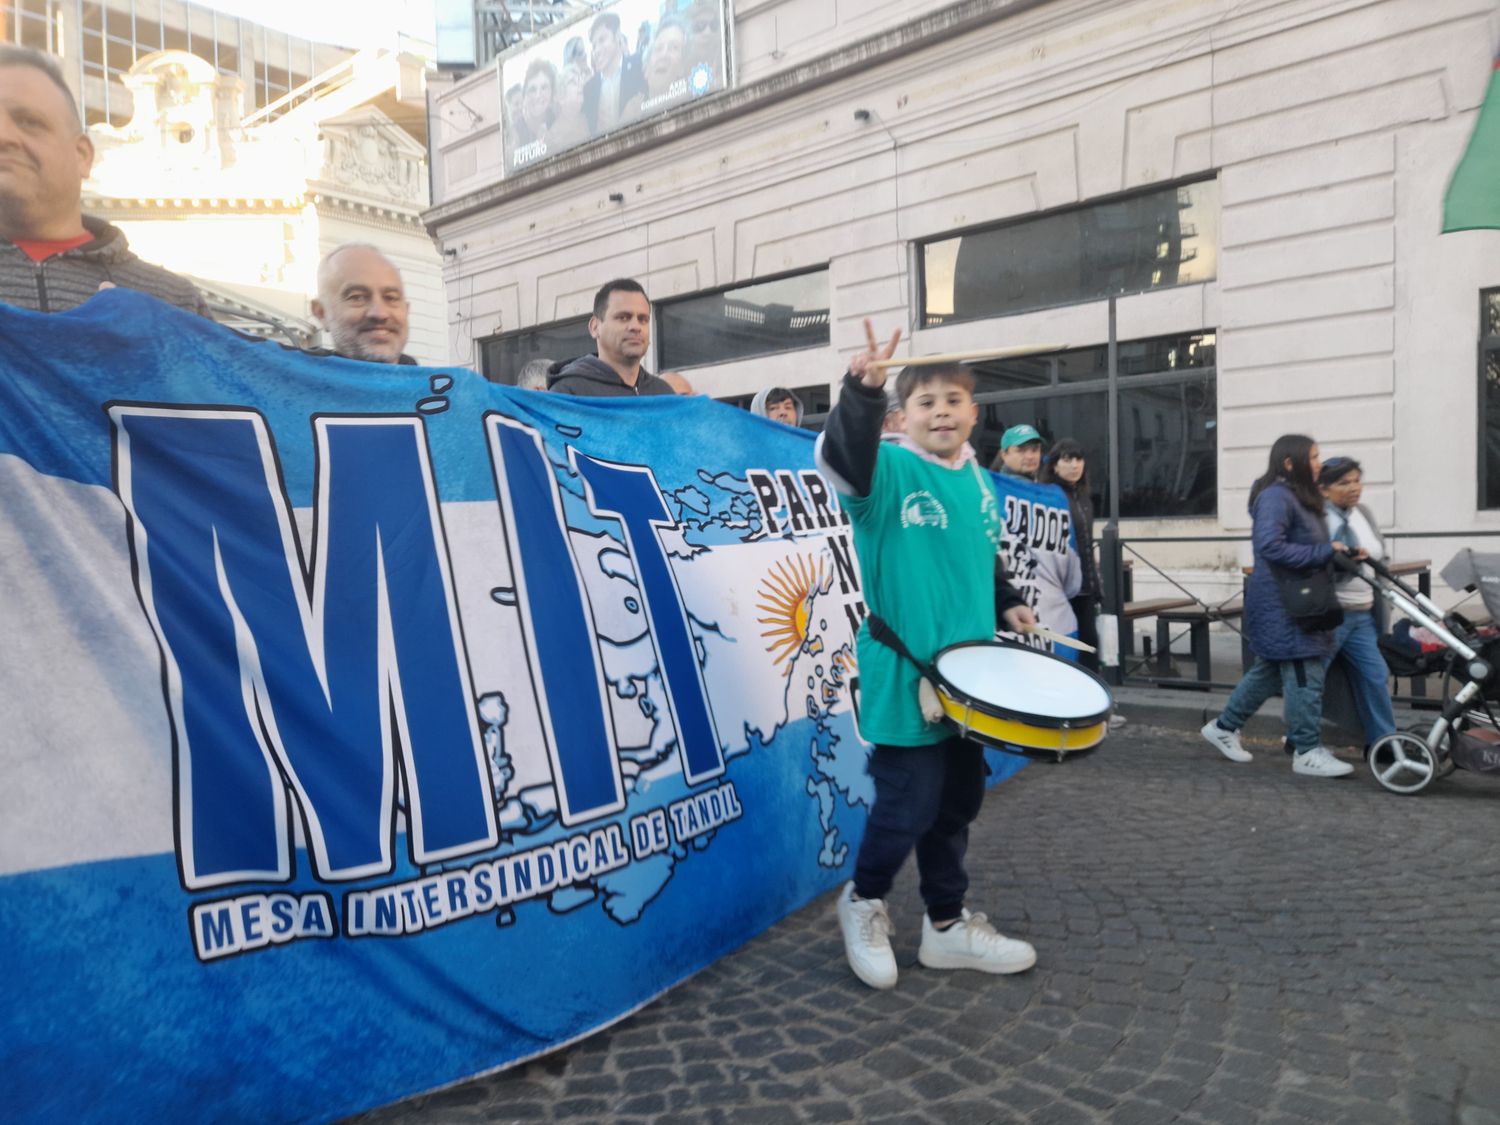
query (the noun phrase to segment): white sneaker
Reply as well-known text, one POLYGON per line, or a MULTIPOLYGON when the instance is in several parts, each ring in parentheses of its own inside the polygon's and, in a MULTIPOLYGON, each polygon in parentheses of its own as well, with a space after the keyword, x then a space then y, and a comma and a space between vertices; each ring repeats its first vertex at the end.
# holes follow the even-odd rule
POLYGON ((1117 730, 1127 725, 1128 720, 1125 716, 1116 712, 1110 715, 1107 722, 1108 728, 1111 731, 1117 730))
POLYGON ((1217 720, 1211 720, 1201 728, 1201 735, 1212 744, 1230 761, 1240 763, 1250 762, 1253 758, 1252 754, 1243 748, 1237 731, 1227 731, 1218 726, 1217 720))
POLYGON ((857 977, 872 988, 887 990, 893 988, 897 982, 898 970, 889 939, 893 931, 885 903, 877 899, 854 899, 852 882, 845 887, 838 900, 837 909, 848 963, 857 977))
POLYGON ((1309 751, 1295 754, 1293 762, 1293 771, 1298 774, 1317 777, 1334 778, 1346 776, 1354 772, 1353 766, 1336 758, 1328 749, 1320 745, 1309 751))
POLYGON ((1035 949, 1028 942, 1008 938, 998 933, 982 913, 972 913, 965 909, 960 919, 944 930, 937 930, 924 913, 922 938, 918 958, 924 966, 937 969, 969 969, 998 974, 1018 973, 1029 969, 1036 963, 1035 949))

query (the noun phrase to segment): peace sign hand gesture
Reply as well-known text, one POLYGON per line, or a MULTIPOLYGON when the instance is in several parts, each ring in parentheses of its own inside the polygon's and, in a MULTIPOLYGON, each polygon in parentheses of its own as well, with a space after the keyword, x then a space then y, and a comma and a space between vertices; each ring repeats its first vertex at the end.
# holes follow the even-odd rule
POLYGON ((899 327, 895 330, 888 344, 882 347, 877 340, 871 320, 867 318, 863 321, 867 340, 867 351, 853 356, 848 370, 866 386, 872 388, 881 388, 885 385, 887 368, 883 366, 872 366, 872 362, 878 360, 888 360, 892 357, 903 333, 899 327))

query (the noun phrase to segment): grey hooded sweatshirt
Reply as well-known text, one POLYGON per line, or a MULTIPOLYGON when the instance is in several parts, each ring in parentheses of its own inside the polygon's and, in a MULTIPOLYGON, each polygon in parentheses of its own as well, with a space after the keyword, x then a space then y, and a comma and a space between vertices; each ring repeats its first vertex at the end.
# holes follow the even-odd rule
POLYGON ((553 392, 585 397, 619 397, 649 395, 671 395, 676 393, 667 382, 641 368, 634 387, 627 386, 613 368, 596 355, 587 355, 555 364, 549 372, 547 389, 553 392))
MULTIPOLYGON (((761 417, 767 417, 767 406, 766 401, 771 391, 778 388, 766 388, 756 393, 750 406, 750 412, 761 417)), ((800 426, 803 420, 804 408, 800 397, 794 394, 792 395, 796 410, 796 425, 800 426)))

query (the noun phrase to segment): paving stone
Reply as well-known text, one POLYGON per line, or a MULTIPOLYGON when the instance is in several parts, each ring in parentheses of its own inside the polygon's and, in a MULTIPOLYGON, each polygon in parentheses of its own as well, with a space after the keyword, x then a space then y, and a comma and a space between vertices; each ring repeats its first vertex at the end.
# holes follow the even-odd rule
POLYGON ((952 1074, 941 1071, 930 1071, 912 1078, 909 1084, 910 1089, 925 1103, 935 1102, 951 1096, 957 1096, 966 1092, 967 1088, 964 1082, 952 1074))
POLYGON ((785 1125, 785 1111, 782 1107, 771 1105, 740 1107, 729 1112, 725 1120, 731 1125, 785 1125))
POLYGON ((828 1123, 828 1125, 843 1125, 849 1121, 850 1109, 848 1103, 841 1101, 823 1101, 802 1103, 799 1107, 803 1120, 810 1123, 828 1123))
POLYGON ((573 1120, 598 1121, 608 1112, 609 1101, 599 1098, 570 1098, 557 1103, 553 1108, 553 1115, 556 1120, 562 1121, 573 1120))
POLYGON ((818 1067, 820 1063, 818 1056, 804 1051, 786 1051, 771 1057, 770 1061, 777 1071, 784 1074, 796 1073, 818 1067))
POLYGON ((890 1116, 911 1112, 916 1106, 914 1099, 902 1091, 892 1087, 867 1096, 859 1100, 858 1109, 861 1116, 867 1118, 882 1116, 890 1116))
POLYGON ((625 1070, 623 1077, 623 1088, 626 1093, 636 1094, 664 1089, 676 1084, 681 1080, 682 1074, 674 1068, 662 1067, 650 1067, 634 1070, 625 1070))
MULTIPOLYGON (((1493 1078, 1494 1028, 1500 1025, 1500 967, 1493 919, 1500 918, 1500 849, 1474 846, 1492 837, 1497 798, 1473 775, 1458 774, 1419 799, 1395 800, 1361 781, 1323 786, 1296 778, 1272 752, 1230 771, 1201 752, 1196 734, 1131 726, 1100 753, 1057 769, 1029 768, 991 794, 970 838, 973 901, 1004 930, 1035 939, 1042 960, 1035 971, 1011 978, 923 970, 914 963, 916 938, 909 923, 897 936, 901 982, 880 994, 860 986, 844 964, 830 892, 612 1029, 513 1070, 364 1114, 364 1124, 638 1121, 661 1125, 734 1125, 735 1121, 1029 1123, 1341 1125, 1500 1125, 1500 1079, 1493 1078), (1305 848, 1314 835, 1323 877, 1308 875, 1305 848)), ((890 896, 893 917, 920 918, 915 872, 907 865, 890 896)))
POLYGON ((1174 1080, 1154 1079, 1145 1083, 1134 1091, 1136 1097, 1158 1102, 1174 1110, 1184 1110, 1198 1096, 1201 1087, 1184 1082, 1174 1080))
POLYGON ((613 1074, 601 1074, 572 1077, 568 1078, 564 1086, 564 1092, 570 1096, 603 1095, 612 1095, 620 1089, 621 1083, 619 1077, 613 1074))
POLYGON ((1132 1092, 1147 1080, 1148 1072, 1113 1067, 1097 1072, 1089 1078, 1090 1084, 1103 1091, 1122 1095, 1132 1092))
POLYGON ((660 1117, 666 1115, 667 1099, 663 1094, 654 1092, 636 1095, 617 1104, 615 1108, 615 1113, 626 1116, 632 1115, 652 1117, 660 1117))

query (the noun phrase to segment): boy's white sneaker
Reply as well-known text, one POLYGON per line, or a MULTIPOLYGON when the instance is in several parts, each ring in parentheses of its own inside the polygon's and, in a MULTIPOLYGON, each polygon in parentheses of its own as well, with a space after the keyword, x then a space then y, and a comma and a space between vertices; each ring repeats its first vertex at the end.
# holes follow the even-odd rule
POLYGON ((1308 776, 1334 778, 1346 776, 1354 772, 1353 766, 1336 758, 1328 749, 1320 745, 1308 752, 1294 754, 1293 769, 1295 773, 1308 776))
POLYGON ((1242 763, 1251 761, 1254 756, 1243 748, 1237 731, 1228 731, 1218 726, 1217 720, 1211 720, 1201 728, 1201 735, 1219 750, 1225 758, 1233 762, 1242 763))
POLYGON ((885 902, 877 899, 854 899, 852 881, 844 889, 839 896, 837 908, 848 963, 857 977, 872 988, 888 990, 897 984, 898 969, 889 941, 892 929, 885 902))
POLYGON ((1036 962, 1035 950, 1029 943, 999 934, 982 913, 972 913, 965 908, 960 919, 944 930, 935 928, 924 913, 922 938, 918 958, 924 966, 937 969, 969 969, 998 974, 1018 973, 1030 969, 1036 962))

